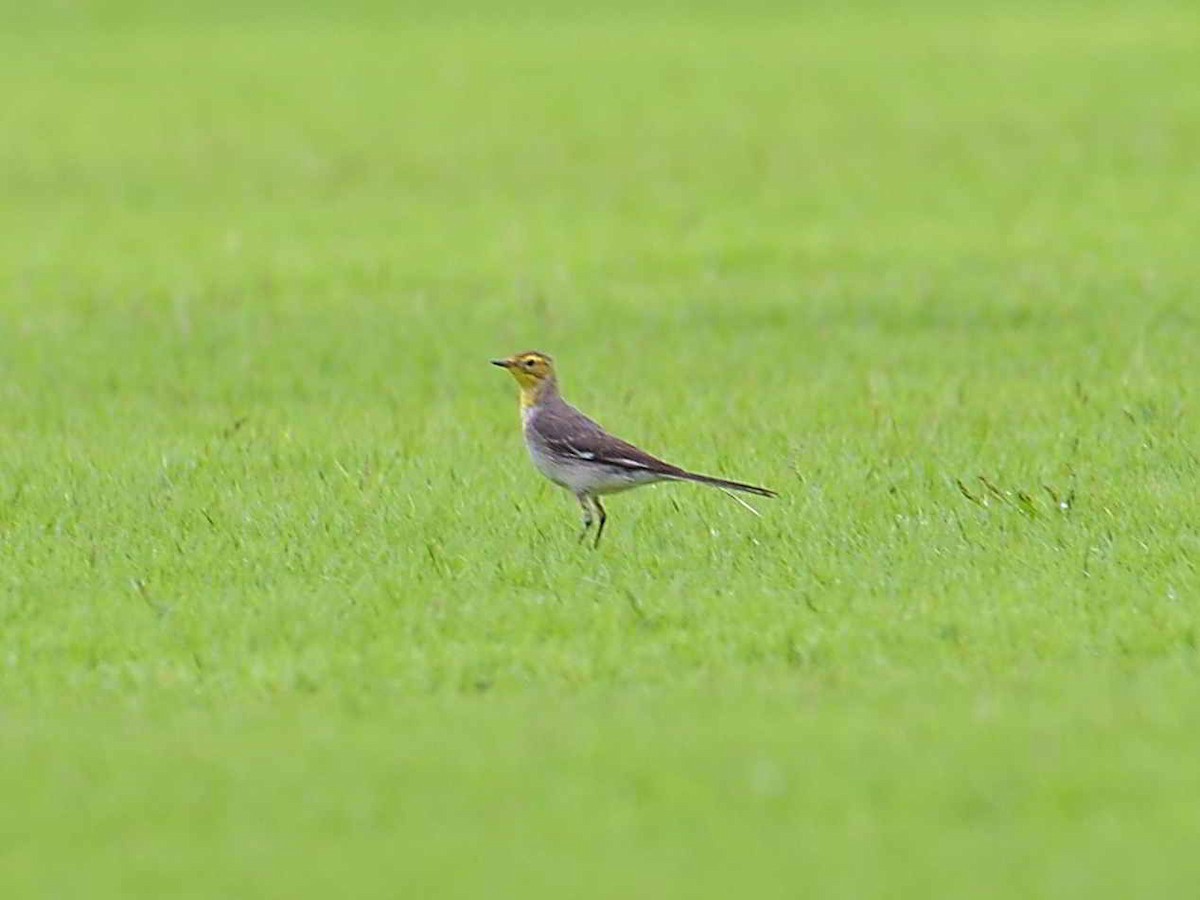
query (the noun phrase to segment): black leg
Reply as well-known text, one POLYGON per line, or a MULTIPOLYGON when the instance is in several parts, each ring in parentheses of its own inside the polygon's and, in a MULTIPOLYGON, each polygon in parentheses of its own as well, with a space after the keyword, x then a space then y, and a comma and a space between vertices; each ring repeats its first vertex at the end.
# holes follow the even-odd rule
POLYGON ((587 495, 581 494, 576 497, 583 511, 583 527, 579 537, 579 542, 582 543, 587 536, 590 529, 593 523, 593 513, 587 495))
POLYGON ((599 519, 598 526, 594 542, 593 547, 598 547, 606 523, 607 517, 606 512, 597 497, 593 497, 592 500, 599 515, 599 519))

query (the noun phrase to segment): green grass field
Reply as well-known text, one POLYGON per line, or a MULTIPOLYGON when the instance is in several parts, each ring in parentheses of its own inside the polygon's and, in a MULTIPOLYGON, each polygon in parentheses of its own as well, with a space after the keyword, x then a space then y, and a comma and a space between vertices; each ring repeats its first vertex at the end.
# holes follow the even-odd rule
POLYGON ((7 897, 1186 897, 1200 880, 1200 419, 1200 92, 1200 21, 1190 3, 941 4, 701 5, 392 8, 392 4, 152 4, 130 1, 11 9, 0 35, 0 797, 0 895, 7 897), (757 519, 715 491, 673 484, 613 498, 606 541, 596 553, 576 544, 577 507, 530 468, 518 435, 515 386, 486 360, 533 346, 557 355, 568 397, 619 433, 688 467, 778 488, 757 519))

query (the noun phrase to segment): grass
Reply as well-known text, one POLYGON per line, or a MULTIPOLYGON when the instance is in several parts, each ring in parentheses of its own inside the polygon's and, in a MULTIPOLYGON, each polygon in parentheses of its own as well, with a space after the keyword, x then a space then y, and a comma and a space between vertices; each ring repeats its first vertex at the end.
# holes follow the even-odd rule
POLYGON ((1200 836, 1197 455, 1200 103, 1195 20, 1186 4, 999 5, 967 15, 948 5, 727 9, 718 5, 406 12, 382 4, 150 7, 129 1, 24 11, 0 39, 0 236, 0 581, 0 886, 5 896, 888 896, 1105 897, 1185 894, 1200 875, 1192 848, 1200 836), (534 474, 518 441, 513 386, 485 360, 534 345, 558 356, 568 396, 615 430, 694 469, 769 484, 783 493, 757 520, 716 492, 672 485, 613 499, 605 544, 594 554, 575 544, 576 507, 534 474))

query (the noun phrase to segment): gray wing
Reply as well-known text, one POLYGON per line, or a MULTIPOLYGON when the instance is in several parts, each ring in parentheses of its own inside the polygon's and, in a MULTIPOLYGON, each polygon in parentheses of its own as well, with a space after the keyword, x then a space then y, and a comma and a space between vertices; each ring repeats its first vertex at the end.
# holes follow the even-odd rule
POLYGON ((683 470, 652 455, 625 441, 608 434, 599 424, 564 402, 561 407, 549 408, 541 411, 533 425, 548 450, 557 455, 633 471, 641 470, 666 475, 686 475, 683 470))

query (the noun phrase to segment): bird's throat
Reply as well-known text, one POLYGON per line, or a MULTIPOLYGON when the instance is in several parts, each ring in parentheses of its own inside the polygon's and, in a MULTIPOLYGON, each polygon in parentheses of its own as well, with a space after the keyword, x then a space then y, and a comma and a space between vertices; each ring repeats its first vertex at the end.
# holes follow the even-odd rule
POLYGON ((543 385, 538 384, 521 387, 520 396, 520 404, 522 412, 531 409, 538 405, 541 399, 542 389, 543 385))
POLYGON ((520 384, 520 404, 522 411, 527 411, 539 405, 554 395, 557 390, 556 381, 552 378, 541 380, 527 384, 520 384))

